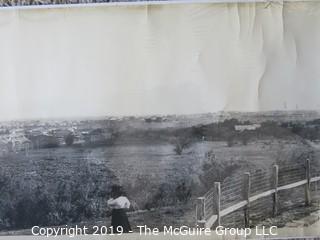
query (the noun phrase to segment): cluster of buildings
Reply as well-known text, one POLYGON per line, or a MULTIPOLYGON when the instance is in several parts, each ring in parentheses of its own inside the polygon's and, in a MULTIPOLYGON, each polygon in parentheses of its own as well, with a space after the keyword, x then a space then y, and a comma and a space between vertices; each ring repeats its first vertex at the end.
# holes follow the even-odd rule
POLYGON ((261 124, 244 124, 240 125, 236 125, 234 126, 235 130, 240 132, 247 131, 252 131, 256 130, 261 127, 261 124))
POLYGON ((61 124, 50 125, 36 124, 20 126, 0 126, 0 157, 12 153, 24 152, 27 154, 31 149, 35 149, 56 147, 60 147, 68 145, 100 145, 107 144, 112 141, 114 134, 112 130, 107 128, 93 127, 87 127, 79 125, 71 125, 60 123, 61 124), (65 139, 69 136, 69 141, 65 139))
POLYGON ((13 131, 8 134, 1 134, 0 137, 0 156, 11 152, 30 151, 28 150, 32 148, 32 142, 26 137, 22 129, 18 129, 13 131))

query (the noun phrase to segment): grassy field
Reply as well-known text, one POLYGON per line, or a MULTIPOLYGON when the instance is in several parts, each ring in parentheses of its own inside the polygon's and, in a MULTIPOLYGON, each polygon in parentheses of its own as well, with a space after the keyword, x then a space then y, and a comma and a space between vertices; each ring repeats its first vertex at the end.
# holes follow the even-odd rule
MULTIPOLYGON (((251 166, 255 168, 268 168, 280 158, 288 161, 293 160, 299 154, 310 151, 310 147, 296 141, 274 140, 269 140, 250 142, 247 146, 237 145, 229 148, 225 142, 209 142, 205 141, 194 143, 180 155, 175 154, 172 144, 168 143, 149 145, 140 144, 134 145, 118 145, 107 147, 84 148, 74 147, 67 147, 47 149, 33 150, 27 154, 13 154, 6 158, 0 158, 0 163, 1 169, 7 172, 11 172, 17 180, 24 182, 32 187, 37 182, 42 182, 48 185, 55 185, 60 181, 66 182, 71 181, 86 171, 90 171, 90 175, 102 182, 108 182, 119 183, 129 187, 141 180, 145 180, 151 185, 165 183, 176 183, 182 181, 193 180, 197 182, 202 170, 202 165, 205 160, 205 156, 207 152, 212 151, 215 155, 216 162, 235 162, 246 168, 251 166)), ((137 186, 143 191, 142 186, 137 186)))
MULTIPOLYGON (((104 223, 109 222, 107 202, 112 184, 121 184, 132 204, 130 218, 133 224, 146 224, 150 226, 160 226, 166 224, 178 226, 182 224, 195 225, 195 199, 211 189, 215 181, 220 181, 224 195, 220 200, 223 207, 232 204, 241 196, 243 173, 248 171, 252 172, 252 191, 269 190, 271 177, 270 171, 273 164, 278 164, 282 172, 285 167, 299 165, 300 170, 295 172, 295 180, 304 174, 303 164, 307 157, 312 161, 312 174, 318 174, 320 150, 318 142, 320 138, 320 130, 318 121, 298 122, 257 121, 262 124, 255 130, 238 131, 234 127, 238 125, 249 124, 232 118, 212 123, 212 116, 207 116, 199 122, 199 116, 181 119, 176 116, 171 119, 167 117, 154 121, 142 119, 112 120, 112 124, 103 120, 78 122, 77 136, 81 136, 82 132, 91 132, 98 129, 112 132, 112 140, 97 144, 86 139, 83 143, 63 144, 50 148, 37 149, 37 146, 27 152, 10 152, 0 156, 0 230, 9 229, 25 229, 36 224, 53 226, 76 223, 104 223)), ((288 205, 297 195, 284 194, 281 201, 288 205)), ((266 216, 261 212, 256 212, 257 219, 266 216)), ((262 202, 252 207, 261 208, 266 204, 262 202)), ((279 177, 281 184, 290 178, 279 177)))
MULTIPOLYGON (((17 192, 11 190, 10 196, 18 199, 21 192, 43 191, 51 197, 56 198, 60 191, 69 191, 71 196, 64 196, 71 198, 73 193, 71 188, 76 186, 84 192, 86 200, 90 202, 90 208, 94 208, 93 212, 89 215, 89 219, 99 219, 105 215, 102 211, 106 211, 106 201, 108 197, 110 186, 115 183, 123 185, 126 190, 135 210, 142 210, 157 207, 173 206, 180 203, 175 197, 177 187, 184 182, 191 191, 191 197, 188 201, 189 210, 185 210, 186 217, 181 219, 189 218, 194 210, 192 199, 196 198, 207 190, 200 178, 203 173, 203 165, 206 160, 206 155, 209 151, 213 152, 215 161, 224 164, 236 164, 239 171, 258 168, 267 169, 280 158, 289 162, 294 160, 300 154, 310 152, 310 147, 298 141, 270 139, 251 142, 245 146, 241 144, 229 147, 226 142, 217 142, 201 141, 195 142, 180 155, 174 152, 174 146, 170 143, 142 144, 122 144, 105 147, 93 147, 89 148, 77 147, 64 147, 48 149, 33 150, 28 153, 12 154, 6 158, 0 158, 1 170, 11 177, 11 186, 16 186, 17 192), (60 190, 62 183, 64 188, 60 190)), ((158 222, 147 217, 148 224, 153 224, 152 221, 158 222)), ((85 219, 88 217, 84 216, 79 219, 85 219)), ((71 204, 71 200, 65 200, 71 204)))

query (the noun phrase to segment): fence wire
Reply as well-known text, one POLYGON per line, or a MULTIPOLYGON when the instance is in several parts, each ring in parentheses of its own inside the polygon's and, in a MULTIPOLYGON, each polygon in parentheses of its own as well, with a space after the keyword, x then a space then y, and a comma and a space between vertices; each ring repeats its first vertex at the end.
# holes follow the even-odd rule
POLYGON ((279 179, 278 186, 283 186, 292 183, 300 181, 304 179, 306 179, 306 169, 305 165, 299 164, 295 164, 293 165, 288 165, 279 167, 279 173, 278 177, 279 179))
MULTIPOLYGON (((225 209, 245 200, 244 187, 244 172, 237 172, 234 174, 226 178, 221 184, 220 207, 221 210, 225 209)), ((278 192, 278 211, 279 213, 298 207, 305 205, 305 185, 278 192)), ((273 189, 275 176, 272 169, 258 169, 250 172, 250 180, 251 184, 250 193, 250 197, 273 189)), ((307 179, 305 164, 291 164, 289 165, 279 166, 278 175, 278 187, 287 185, 307 179)), ((259 221, 272 216, 273 206, 273 195, 268 195, 250 203, 250 220, 254 222, 259 221)), ((243 207, 221 218, 221 223, 225 226, 244 226, 243 207)), ((204 195, 205 209, 205 218, 208 219, 214 214, 215 194, 215 192, 213 188, 204 195)), ((313 201, 318 201, 320 207, 320 181, 311 183, 311 199, 316 199, 313 201)), ((311 163, 310 173, 311 177, 320 176, 320 169, 316 164, 311 163)))
POLYGON ((260 169, 256 170, 251 173, 251 187, 250 191, 251 195, 258 194, 266 191, 271 189, 272 187, 272 183, 273 177, 271 171, 264 170, 260 169))
MULTIPOLYGON (((251 196, 259 194, 269 190, 273 188, 273 182, 274 178, 271 170, 259 169, 251 172, 251 187, 250 194, 251 196)), ((272 196, 266 196, 268 197, 261 198, 257 200, 250 203, 250 219, 253 221, 257 221, 258 219, 262 219, 268 217, 270 217, 272 213, 272 196)))
POLYGON ((237 173, 232 176, 228 177, 222 182, 221 187, 221 194, 220 203, 221 209, 224 209, 242 200, 243 198, 243 185, 244 177, 242 173, 237 173))
POLYGON ((204 216, 206 220, 210 218, 211 216, 215 214, 214 211, 214 204, 216 200, 216 196, 214 188, 211 188, 204 196, 205 200, 205 216, 204 216))
POLYGON ((311 177, 315 177, 320 176, 320 160, 316 159, 312 159, 310 164, 311 166, 311 173, 310 171, 311 177))

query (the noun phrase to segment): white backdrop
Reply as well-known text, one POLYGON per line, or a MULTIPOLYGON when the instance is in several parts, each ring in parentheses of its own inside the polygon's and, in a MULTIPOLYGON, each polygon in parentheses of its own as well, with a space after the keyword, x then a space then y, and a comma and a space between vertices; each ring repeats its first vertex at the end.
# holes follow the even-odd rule
POLYGON ((0 119, 79 117, 111 115, 164 114, 181 114, 211 112, 222 110, 253 111, 265 110, 320 109, 320 3, 315 2, 295 3, 271 3, 187 4, 120 6, 107 6, 80 8, 20 9, 0 10, 0 119))

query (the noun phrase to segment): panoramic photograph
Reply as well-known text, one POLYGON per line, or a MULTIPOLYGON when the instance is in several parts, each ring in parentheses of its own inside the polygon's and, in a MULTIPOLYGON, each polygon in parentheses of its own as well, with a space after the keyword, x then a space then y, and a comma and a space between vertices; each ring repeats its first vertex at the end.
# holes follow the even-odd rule
POLYGON ((65 225, 110 226, 113 216, 110 201, 115 193, 125 197, 129 203, 125 211, 130 231, 138 231, 137 226, 145 225, 162 229, 165 226, 194 226, 208 223, 213 216, 217 216, 215 183, 220 183, 219 200, 220 225, 237 227, 265 225, 283 227, 299 225, 299 219, 306 218, 310 226, 319 222, 320 200, 320 160, 320 111, 271 111, 269 112, 224 112, 188 115, 167 115, 116 117, 110 117, 91 119, 57 120, 2 121, 0 125, 0 177, 1 185, 0 224, 1 234, 31 234, 31 226, 60 226, 65 225), (250 201, 250 216, 245 216, 247 205, 235 207, 246 199, 244 192, 248 191, 250 198, 275 188, 279 190, 275 200, 272 193, 250 201), (273 182, 275 178, 273 168, 278 165, 277 187, 273 182), (246 189, 244 177, 250 175, 250 189, 246 189), (309 195, 305 194, 306 184, 310 184, 309 195), (310 177, 311 183, 302 182, 310 177), (307 163, 312 167, 307 170, 307 163))
POLYGON ((234 237, 227 239, 288 237, 295 238, 320 236, 320 67, 320 30, 320 2, 300 1, 237 3, 233 2, 143 3, 118 3, 98 5, 57 5, 68 1, 55 1, 55 6, 11 6, 19 3, 2 0, 7 9, 0 10, 0 238, 22 238, 27 235, 64 238, 97 235, 112 239, 111 235, 123 235, 126 240, 158 236, 166 238, 208 239, 206 233, 220 234, 221 240, 227 238, 226 230, 234 237))

